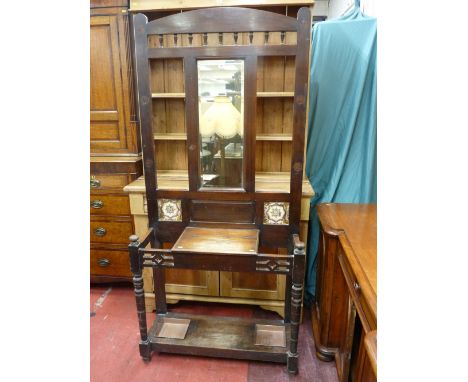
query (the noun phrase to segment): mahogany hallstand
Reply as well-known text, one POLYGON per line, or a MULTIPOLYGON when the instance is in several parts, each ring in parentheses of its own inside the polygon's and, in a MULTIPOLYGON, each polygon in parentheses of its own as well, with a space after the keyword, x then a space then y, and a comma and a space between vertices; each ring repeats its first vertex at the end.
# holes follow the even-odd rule
POLYGON ((135 234, 130 237, 129 251, 141 340, 139 346, 141 357, 150 362, 152 351, 161 352, 286 363, 289 373, 298 373, 298 340, 305 267, 305 247, 298 237, 302 189, 310 40, 310 9, 301 7, 296 18, 260 10, 234 7, 218 7, 178 13, 149 22, 144 14, 133 15, 133 23, 139 116, 142 138, 149 230, 141 241, 135 234), (203 189, 200 185, 200 143, 198 127, 197 59, 243 59, 245 77, 243 179, 243 189, 203 189), (216 317, 168 312, 166 303, 165 268, 213 271, 267 273, 286 276, 284 320, 247 319, 230 317, 216 317), (256 192, 255 187, 255 139, 257 56, 295 57, 295 74, 290 181, 290 191, 256 192), (160 189, 157 184, 156 157, 152 124, 153 115, 149 79, 149 61, 163 58, 183 58, 185 82, 185 102, 189 187, 187 191, 160 189), (188 40, 191 45, 194 33, 205 36, 209 33, 220 33, 220 43, 216 46, 148 47, 149 36, 178 35, 188 34, 188 40), (153 268, 156 308, 156 319, 148 331, 142 273, 145 266, 153 268), (287 205, 288 219, 281 225, 264 223, 264 204, 272 202, 287 205), (181 221, 163 221, 158 218, 158 201, 171 199, 181 204, 182 216, 181 221), (267 31, 281 33, 282 44, 252 45, 252 33, 261 33, 268 40, 267 31), (222 44, 222 33, 234 33, 235 44, 227 46, 222 44), (283 254, 258 252, 261 247, 288 249, 283 254), (284 33, 297 33, 297 43, 283 43, 284 33), (240 33, 247 33, 251 40, 241 45, 237 39, 240 33), (174 243, 172 248, 164 249, 162 243, 174 243), (228 212, 229 221, 223 220, 228 212))

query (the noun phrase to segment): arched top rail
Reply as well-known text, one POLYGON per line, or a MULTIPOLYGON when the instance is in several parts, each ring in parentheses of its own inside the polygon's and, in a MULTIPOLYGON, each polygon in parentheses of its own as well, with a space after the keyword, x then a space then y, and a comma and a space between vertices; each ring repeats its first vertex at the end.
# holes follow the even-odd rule
MULTIPOLYGON (((236 32, 247 32, 298 31, 300 21, 309 10, 305 7, 301 8, 298 13, 298 19, 266 11, 247 8, 229 7, 215 7, 217 8, 200 9, 176 14, 157 19, 146 24, 146 34, 197 33, 236 32)), ((142 14, 137 14, 135 18, 141 18, 140 23, 148 22, 146 16, 142 14)))

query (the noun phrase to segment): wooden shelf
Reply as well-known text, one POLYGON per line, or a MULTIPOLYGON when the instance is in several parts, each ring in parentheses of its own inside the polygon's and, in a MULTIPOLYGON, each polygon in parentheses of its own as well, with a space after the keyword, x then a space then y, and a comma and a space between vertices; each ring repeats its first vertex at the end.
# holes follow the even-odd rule
POLYGON ((185 98, 185 93, 152 93, 152 98, 185 98))
POLYGON ((256 140, 259 141, 292 141, 292 136, 287 134, 257 134, 256 136, 256 140))
POLYGON ((168 140, 172 141, 177 140, 187 140, 187 136, 186 133, 163 133, 161 134, 154 134, 154 140, 168 140))
POLYGON ((177 313, 168 313, 164 315, 158 315, 148 333, 148 337, 153 351, 166 352, 173 352, 171 346, 177 345, 177 353, 186 354, 193 354, 218 357, 226 357, 222 351, 226 350, 230 352, 229 357, 233 355, 237 358, 264 360, 276 362, 286 362, 290 338, 290 325, 279 320, 249 319, 237 317, 218 317, 177 313), (273 325, 284 329, 285 346, 269 346, 262 344, 255 344, 258 334, 256 330, 257 325, 273 325), (168 338, 158 336, 164 324, 167 319, 189 322, 188 330, 182 338, 168 338), (269 351, 270 354, 259 357, 260 352, 269 351))
MULTIPOLYGON (((287 134, 258 134, 255 138, 259 141, 292 141, 292 136, 287 134)), ((154 134, 154 140, 167 140, 171 141, 178 140, 187 140, 187 135, 184 133, 162 133, 160 134, 154 134)))
MULTIPOLYGON (((256 172, 255 176, 256 192, 280 192, 289 193, 290 177, 290 172, 256 172)), ((188 170, 159 170, 157 173, 157 180, 159 189, 164 190, 177 190, 188 191, 188 170)), ((135 193, 145 193, 145 188, 144 177, 142 176, 136 180, 124 187, 124 192, 135 193)), ((314 196, 314 192, 306 176, 303 181, 303 196, 309 198, 314 196)))
MULTIPOLYGON (((257 97, 262 98, 273 98, 294 97, 294 92, 257 92, 257 97)), ((185 98, 185 93, 152 93, 152 98, 185 98)))
POLYGON ((257 97, 262 98, 269 98, 288 97, 294 97, 294 92, 257 92, 257 97))

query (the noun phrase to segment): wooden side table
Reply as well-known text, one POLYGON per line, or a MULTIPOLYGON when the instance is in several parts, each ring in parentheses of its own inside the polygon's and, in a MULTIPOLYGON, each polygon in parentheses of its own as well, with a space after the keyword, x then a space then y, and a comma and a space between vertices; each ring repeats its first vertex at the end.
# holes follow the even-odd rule
POLYGON ((332 204, 328 203, 317 206, 321 229, 318 256, 316 301, 312 310, 312 323, 317 355, 321 359, 327 361, 335 360, 340 381, 348 381, 349 375, 353 381, 375 381, 377 373, 376 358, 377 302, 377 266, 376 247, 377 241, 376 222, 377 206, 366 204, 332 204))

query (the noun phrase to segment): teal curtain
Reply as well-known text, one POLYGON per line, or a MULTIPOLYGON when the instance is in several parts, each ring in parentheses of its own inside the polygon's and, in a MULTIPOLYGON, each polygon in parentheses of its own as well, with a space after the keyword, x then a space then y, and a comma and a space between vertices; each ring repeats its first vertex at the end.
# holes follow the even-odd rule
POLYGON ((326 202, 347 203, 377 203, 376 179, 376 18, 366 16, 361 13, 357 0, 354 9, 340 18, 322 22, 315 25, 312 32, 312 55, 311 59, 308 138, 306 156, 306 173, 316 194, 311 201, 310 231, 307 263, 306 296, 309 301, 315 295, 316 273, 316 260, 319 236, 319 225, 315 205, 326 202))

